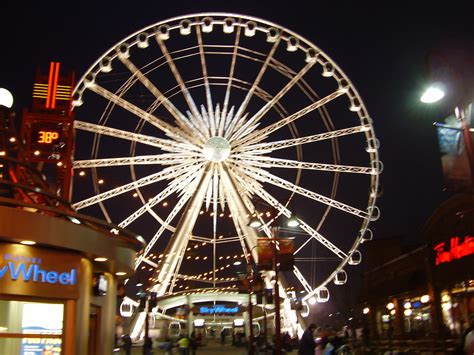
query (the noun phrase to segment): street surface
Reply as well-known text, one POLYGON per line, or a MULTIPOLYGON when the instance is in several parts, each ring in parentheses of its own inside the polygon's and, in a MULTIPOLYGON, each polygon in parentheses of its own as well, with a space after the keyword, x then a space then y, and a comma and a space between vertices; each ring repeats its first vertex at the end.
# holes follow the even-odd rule
MULTIPOLYGON (((236 355, 246 355, 247 353, 245 347, 236 347, 231 345, 230 339, 228 339, 225 345, 220 345, 220 339, 209 339, 206 345, 198 348, 195 355, 211 355, 215 354, 236 355)), ((138 347, 132 347, 132 355, 138 355, 143 353, 142 346, 138 347)), ((152 355, 161 355, 166 353, 164 351, 158 348, 153 348, 152 355)), ((178 348, 173 348, 173 355, 180 355, 178 348)), ((126 353, 122 350, 119 354, 123 355, 126 353)), ((188 354, 191 355, 191 352, 188 354)))

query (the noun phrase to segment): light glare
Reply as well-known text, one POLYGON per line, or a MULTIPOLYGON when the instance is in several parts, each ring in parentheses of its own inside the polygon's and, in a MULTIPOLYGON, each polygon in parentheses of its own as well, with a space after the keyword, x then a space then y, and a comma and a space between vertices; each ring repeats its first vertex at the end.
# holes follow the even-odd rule
POLYGON ((4 106, 8 108, 11 108, 13 104, 13 97, 11 93, 7 89, 1 88, 0 89, 0 106, 4 106))
POLYGON ((445 93, 444 92, 441 88, 435 86, 431 86, 424 92, 420 99, 421 103, 432 103, 436 102, 440 100, 444 97, 445 93))

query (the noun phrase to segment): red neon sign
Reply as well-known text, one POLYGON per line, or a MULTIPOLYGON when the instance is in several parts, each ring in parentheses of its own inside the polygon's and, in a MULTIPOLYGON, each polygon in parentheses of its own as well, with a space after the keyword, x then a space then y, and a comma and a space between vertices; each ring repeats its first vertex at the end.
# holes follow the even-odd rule
POLYGON ((444 263, 449 263, 455 260, 463 258, 469 255, 474 254, 474 236, 466 236, 461 244, 459 237, 451 237, 449 245, 449 250, 445 250, 445 246, 446 242, 438 243, 434 248, 436 255, 435 264, 438 265, 444 263))

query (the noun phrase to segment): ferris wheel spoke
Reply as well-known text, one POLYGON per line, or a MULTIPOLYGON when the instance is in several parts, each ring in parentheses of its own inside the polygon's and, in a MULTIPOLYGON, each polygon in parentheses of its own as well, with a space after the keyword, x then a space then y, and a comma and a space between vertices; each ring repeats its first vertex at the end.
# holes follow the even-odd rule
POLYGON ((154 197, 144 205, 130 215, 118 224, 118 227, 125 228, 141 216, 148 211, 152 211, 151 208, 161 201, 175 192, 180 188, 176 185, 171 186, 171 185, 154 197))
MULTIPOLYGON (((273 56, 279 45, 281 39, 281 35, 278 35, 278 37, 275 41, 272 47, 260 69, 260 70, 247 94, 236 113, 235 118, 238 121, 242 115, 246 110, 251 98, 253 95, 265 72, 268 67, 271 60, 272 60, 273 56)), ((234 132, 228 132, 231 134, 234 132)))
MULTIPOLYGON (((203 165, 202 163, 201 167, 197 166, 195 170, 189 171, 185 173, 178 179, 174 180, 170 183, 168 187, 163 190, 158 194, 151 199, 136 211, 119 223, 118 226, 122 228, 126 227, 142 215, 147 211, 154 215, 154 212, 151 208, 153 207, 175 192, 182 190, 187 186, 189 186, 199 173, 203 165)), ((161 223, 163 221, 160 219, 161 223)))
POLYGON ((183 164, 175 167, 168 167, 157 173, 146 176, 138 180, 132 182, 96 195, 87 199, 78 202, 72 205, 73 209, 79 210, 111 198, 115 197, 131 190, 137 188, 151 184, 160 181, 177 177, 181 174, 189 169, 193 169, 187 164, 183 164))
POLYGON ((238 182, 231 170, 227 170, 222 166, 219 171, 224 185, 224 191, 232 217, 234 224, 243 235, 247 245, 250 249, 249 251, 256 258, 256 251, 254 247, 257 243, 257 234, 255 230, 248 226, 250 219, 248 216, 248 210, 238 190, 238 182))
MULTIPOLYGON (((235 129, 239 129, 244 125, 248 115, 248 112, 247 112, 237 119, 236 117, 231 117, 231 121, 224 133, 224 137, 229 140, 230 140, 230 136, 235 129)), ((230 112, 234 112, 232 111, 234 107, 233 106, 230 112)))
POLYGON ((297 138, 278 141, 261 143, 250 145, 246 145, 236 149, 236 152, 251 152, 254 154, 262 154, 271 152, 278 149, 284 149, 304 144, 313 143, 319 141, 337 138, 349 135, 361 133, 370 130, 370 125, 359 125, 361 126, 356 126, 333 131, 330 131, 319 134, 297 138))
POLYGON ((235 145, 241 146, 244 145, 249 145, 253 143, 258 142, 266 138, 271 133, 276 131, 302 117, 318 108, 323 106, 340 96, 346 93, 348 91, 344 88, 341 88, 321 99, 311 104, 295 113, 272 124, 254 132, 240 140, 235 141, 235 145))
POLYGON ((142 261, 149 253, 152 249, 155 244, 159 239, 167 227, 181 210, 184 206, 191 196, 193 192, 189 189, 185 194, 181 196, 177 203, 170 212, 170 213, 164 222, 153 236, 152 238, 145 248, 143 253, 137 260, 135 266, 135 270, 140 265, 142 261))
POLYGON ((156 98, 158 100, 155 104, 155 107, 161 103, 171 114, 180 125, 184 129, 186 130, 186 136, 191 139, 194 140, 193 132, 187 121, 187 119, 161 91, 150 81, 146 75, 142 73, 140 69, 133 64, 126 55, 118 55, 120 60, 129 70, 156 98))
POLYGON ((242 165, 242 168, 252 177, 260 181, 269 183, 273 185, 289 191, 298 193, 300 195, 314 200, 324 204, 354 215, 361 218, 369 220, 370 218, 369 213, 343 203, 306 189, 278 177, 264 170, 242 165))
POLYGON ((311 292, 313 289, 301 272, 297 266, 294 266, 293 271, 294 274, 300 282, 301 284, 304 288, 307 293, 311 292))
MULTIPOLYGON (((319 242, 336 255, 341 259, 345 259, 348 255, 345 253, 336 246, 326 238, 324 237, 318 232, 307 224, 302 220, 298 219, 300 223, 300 228, 304 230, 306 232, 313 238, 319 242)), ((295 252, 295 254, 299 253, 300 251, 309 240, 309 239, 301 246, 295 252)))
POLYGON ((379 174, 378 169, 372 167, 350 166, 334 164, 330 164, 306 162, 262 156, 255 156, 250 154, 248 155, 241 155, 247 164, 261 168, 270 168, 275 167, 279 168, 300 169, 304 169, 320 171, 325 171, 347 173, 367 174, 374 175, 379 174))
MULTIPOLYGON (((331 242, 316 231, 310 227, 302 220, 298 218, 300 225, 305 226, 301 228, 306 231, 310 236, 303 245, 304 246, 313 238, 335 254, 340 258, 345 258, 346 254, 331 242)), ((292 212, 288 209, 275 198, 270 194, 263 189, 258 189, 253 192, 272 206, 274 206, 277 210, 288 218, 292 216, 292 212)), ((302 247, 295 252, 296 255, 302 247)))
POLYGON ((238 130, 231 136, 230 141, 238 140, 246 136, 245 130, 252 125, 256 123, 277 103, 312 67, 317 61, 311 61, 305 65, 296 75, 292 76, 290 81, 270 100, 254 115, 238 130))
MULTIPOLYGON (((343 251, 315 230, 305 223, 302 219, 298 218, 301 227, 304 231, 308 233, 311 238, 308 238, 304 245, 306 245, 309 241, 312 238, 316 240, 339 257, 341 259, 347 256, 343 251)), ((261 198, 265 201, 270 205, 274 207, 282 214, 288 218, 292 216, 292 212, 288 209, 269 193, 265 189, 261 188, 262 189, 254 189, 253 193, 261 198)), ((295 253, 299 252, 300 248, 295 253)))
POLYGON ((196 32, 199 49, 199 54, 200 58, 201 68, 203 76, 205 90, 207 106, 207 111, 209 115, 210 128, 211 132, 211 136, 216 136, 216 119, 214 115, 214 111, 211 92, 209 84, 209 79, 207 69, 205 54, 203 43, 202 35, 200 26, 196 26, 196 32))
POLYGON ((159 46, 162 52, 165 57, 166 61, 172 72, 178 84, 183 95, 192 114, 191 117, 195 120, 201 120, 203 119, 197 108, 196 104, 193 99, 188 90, 175 64, 173 59, 166 46, 162 39, 157 35, 156 39, 159 46))
POLYGON ((172 274, 176 272, 178 265, 182 260, 193 229, 196 223, 200 210, 205 198, 205 192, 211 180, 211 175, 210 164, 208 163, 200 177, 196 179, 196 184, 192 190, 188 189, 182 198, 186 197, 189 201, 186 205, 186 209, 179 220, 175 231, 169 240, 166 248, 164 254, 173 254, 177 256, 176 258, 168 258, 165 263, 162 259, 160 265, 160 269, 157 273, 157 280, 160 284, 155 289, 159 295, 164 294, 170 283, 172 274))
POLYGON ((162 139, 150 136, 131 132, 109 127, 76 120, 74 124, 75 129, 79 129, 85 131, 102 135, 106 135, 114 138, 123 139, 144 144, 147 145, 157 147, 165 151, 183 153, 191 151, 201 151, 197 147, 191 144, 177 142, 169 139, 162 139))
POLYGON ((172 126, 156 117, 148 112, 138 107, 130 102, 100 86, 97 84, 92 84, 87 87, 92 91, 126 110, 156 127, 163 131, 167 135, 172 138, 179 141, 185 142, 188 141, 182 137, 186 136, 185 132, 177 128, 172 126))
POLYGON ((134 165, 171 165, 180 164, 187 161, 196 162, 200 159, 190 154, 189 155, 176 153, 163 153, 165 154, 153 155, 149 155, 129 157, 123 157, 99 159, 77 160, 73 162, 73 169, 95 168, 100 167, 125 166, 134 165))
POLYGON ((232 85, 236 63, 240 39, 241 27, 237 26, 236 34, 233 49, 231 62, 226 89, 223 106, 222 111, 222 117, 221 122, 219 126, 219 135, 222 136, 223 134, 225 123, 225 119, 227 115, 228 111, 228 106, 230 97, 230 93, 232 85))

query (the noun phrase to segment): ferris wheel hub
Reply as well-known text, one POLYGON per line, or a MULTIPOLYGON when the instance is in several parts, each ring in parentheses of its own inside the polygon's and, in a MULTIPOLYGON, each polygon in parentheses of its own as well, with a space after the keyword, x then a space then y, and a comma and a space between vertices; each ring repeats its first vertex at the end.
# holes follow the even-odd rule
POLYGON ((221 162, 225 160, 229 157, 231 151, 231 147, 229 143, 225 138, 219 136, 215 136, 210 138, 206 143, 203 148, 203 154, 207 160, 214 162, 221 162))

